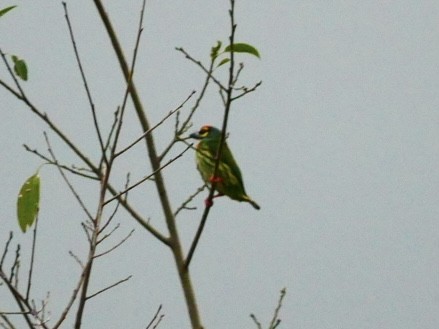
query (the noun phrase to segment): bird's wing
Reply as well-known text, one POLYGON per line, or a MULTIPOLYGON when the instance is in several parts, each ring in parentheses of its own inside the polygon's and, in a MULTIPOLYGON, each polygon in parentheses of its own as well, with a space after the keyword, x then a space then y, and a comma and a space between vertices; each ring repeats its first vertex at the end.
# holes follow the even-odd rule
POLYGON ((222 161, 229 167, 232 172, 236 177, 242 186, 243 186, 243 181, 241 172, 239 167, 234 159, 234 158, 227 144, 228 143, 225 143, 222 152, 222 161))

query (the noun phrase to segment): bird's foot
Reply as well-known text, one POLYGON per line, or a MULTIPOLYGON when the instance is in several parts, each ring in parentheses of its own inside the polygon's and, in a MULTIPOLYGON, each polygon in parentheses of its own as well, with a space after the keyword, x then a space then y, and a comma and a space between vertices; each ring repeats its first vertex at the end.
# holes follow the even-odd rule
POLYGON ((215 195, 214 194, 213 198, 216 198, 224 196, 224 194, 219 193, 215 195))
POLYGON ((205 202, 205 206, 208 208, 212 207, 213 206, 213 202, 212 198, 208 198, 203 202, 205 202))
POLYGON ((209 179, 210 182, 213 183, 220 183, 224 180, 220 177, 216 176, 211 176, 209 179))

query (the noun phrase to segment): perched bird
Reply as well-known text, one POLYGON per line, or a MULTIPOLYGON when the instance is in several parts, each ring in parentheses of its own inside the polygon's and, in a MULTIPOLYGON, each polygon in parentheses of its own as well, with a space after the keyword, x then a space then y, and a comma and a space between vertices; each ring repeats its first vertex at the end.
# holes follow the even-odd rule
MULTIPOLYGON (((247 202, 251 204, 254 208, 259 210, 261 207, 246 194, 240 169, 235 161, 231 152, 226 143, 224 143, 219 164, 217 176, 214 178, 215 159, 221 137, 221 131, 213 126, 205 125, 197 133, 192 133, 189 137, 200 140, 196 148, 196 159, 197 167, 204 181, 208 184, 215 182, 215 188, 219 196, 225 195, 234 200, 247 202)), ((212 200, 206 200, 206 204, 212 204, 212 200)))

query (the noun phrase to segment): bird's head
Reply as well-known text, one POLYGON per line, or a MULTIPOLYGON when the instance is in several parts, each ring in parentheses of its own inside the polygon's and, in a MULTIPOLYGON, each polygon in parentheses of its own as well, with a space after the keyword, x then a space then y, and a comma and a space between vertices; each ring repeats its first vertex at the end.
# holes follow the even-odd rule
POLYGON ((212 126, 207 125, 203 125, 198 132, 195 132, 189 135, 190 139, 191 138, 202 140, 214 140, 218 139, 219 140, 221 136, 221 131, 218 129, 212 126))

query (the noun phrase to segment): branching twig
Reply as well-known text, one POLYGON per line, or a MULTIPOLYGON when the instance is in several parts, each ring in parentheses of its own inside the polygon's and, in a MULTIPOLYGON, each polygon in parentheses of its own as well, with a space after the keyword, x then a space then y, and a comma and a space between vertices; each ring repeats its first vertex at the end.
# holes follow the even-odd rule
POLYGON ((191 145, 189 146, 188 146, 181 152, 178 155, 171 159, 165 164, 160 167, 154 171, 149 175, 145 177, 136 183, 132 185, 126 189, 124 191, 120 192, 104 202, 104 206, 111 202, 117 199, 120 200, 120 197, 132 189, 136 187, 144 182, 154 176, 163 169, 182 156, 186 151, 192 147, 192 145, 191 145))
MULTIPOLYGON (((172 140, 168 145, 162 152, 159 157, 161 162, 177 141, 181 141, 180 136, 184 133, 189 129, 191 119, 193 115, 199 106, 204 95, 207 89, 210 79, 210 75, 207 75, 204 83, 200 93, 196 100, 194 105, 188 115, 185 121, 179 126, 179 111, 177 111, 176 120, 174 131, 174 136, 172 140)), ((208 71, 212 73, 214 62, 212 58, 208 71)))
POLYGON ((172 110, 155 125, 145 132, 138 138, 136 140, 120 151, 114 154, 116 158, 131 148, 135 145, 140 141, 142 140, 149 134, 154 130, 161 125, 171 116, 175 113, 179 111, 185 104, 195 93, 195 91, 192 91, 188 97, 176 108, 172 110))
POLYGON ((204 185, 198 188, 197 191, 188 197, 174 213, 175 218, 181 210, 182 211, 184 209, 188 209, 192 210, 196 209, 196 207, 192 208, 188 208, 187 205, 199 194, 208 186, 205 183, 204 185))
MULTIPOLYGON (((113 211, 106 222, 103 224, 99 232, 100 235, 108 226, 111 223, 117 212, 121 203, 119 200, 116 205, 113 211)), ((127 173, 125 188, 128 188, 130 180, 130 175, 131 174, 127 173)), ((126 193, 124 199, 126 201, 128 197, 128 193, 126 193)), ((119 225, 120 224, 116 225, 119 226, 119 225)), ((101 240, 103 240, 102 238, 101 240)))
POLYGON ((139 22, 138 31, 134 48, 134 51, 132 60, 131 67, 128 78, 126 82, 127 84, 120 113, 119 120, 116 125, 115 136, 113 144, 111 151, 111 161, 115 160, 117 156, 116 153, 116 149, 120 135, 126 106, 130 90, 132 89, 134 71, 137 57, 138 50, 140 42, 140 38, 143 31, 143 21, 144 13, 146 2, 146 0, 144 0, 142 4, 142 8, 141 9, 139 22))
POLYGON ((226 91, 227 89, 226 87, 222 85, 222 84, 219 80, 215 78, 212 71, 208 69, 199 61, 195 59, 185 50, 181 47, 176 47, 175 49, 178 51, 182 52, 185 56, 188 59, 194 63, 202 69, 209 77, 210 78, 217 84, 220 89, 226 91))
MULTIPOLYGON (((106 234, 101 238, 97 241, 97 244, 99 244, 106 240, 109 237, 118 229, 119 229, 120 225, 119 222, 110 232, 106 234)), ((99 233, 101 236, 102 232, 102 228, 99 233)))
MULTIPOLYGON (((280 292, 280 296, 276 307, 274 311, 273 317, 268 327, 268 329, 275 329, 280 325, 281 321, 279 318, 279 313, 282 306, 282 303, 284 298, 286 294, 286 288, 283 288, 280 292)), ((260 322, 259 322, 254 314, 250 314, 250 318, 254 321, 257 327, 257 329, 262 329, 262 326, 260 322)))
POLYGON ((38 314, 31 305, 13 284, 11 280, 7 278, 6 275, 0 267, 0 278, 3 280, 16 301, 17 304, 20 309, 21 314, 25 320, 25 321, 30 329, 33 329, 34 327, 30 316, 32 316, 41 322, 40 327, 44 329, 48 329, 44 322, 39 318, 38 314))
POLYGON ((162 305, 159 305, 159 306, 154 316, 148 325, 147 325, 146 329, 153 329, 157 328, 162 319, 163 319, 164 315, 159 313, 161 313, 162 305), (155 325, 152 327, 150 326, 155 325), (156 322, 155 324, 153 323, 156 322))
POLYGON ((284 288, 280 291, 280 295, 277 306, 274 313, 272 320, 270 324, 269 329, 275 329, 280 324, 281 320, 278 318, 280 310, 281 309, 283 300, 286 294, 286 288, 284 288))
POLYGON ((258 81, 253 87, 249 89, 245 87, 239 89, 244 91, 240 94, 237 94, 239 95, 233 97, 232 100, 234 101, 246 95, 247 94, 252 92, 256 90, 262 83, 262 81, 258 81))
POLYGON ((58 163, 55 162, 49 158, 40 153, 39 151, 35 149, 31 149, 28 145, 24 144, 23 143, 23 148, 24 146, 25 150, 36 155, 43 160, 48 164, 57 166, 73 174, 94 180, 99 180, 99 178, 94 175, 89 175, 85 174, 78 170, 74 168, 72 168, 66 165, 62 165, 58 163))
MULTIPOLYGON (((129 234, 118 243, 114 246, 106 251, 101 253, 94 256, 96 258, 103 256, 111 252, 122 245, 125 242, 129 239, 134 232, 136 230, 132 229, 129 234)), ((101 239, 100 243, 102 241, 101 239)))

